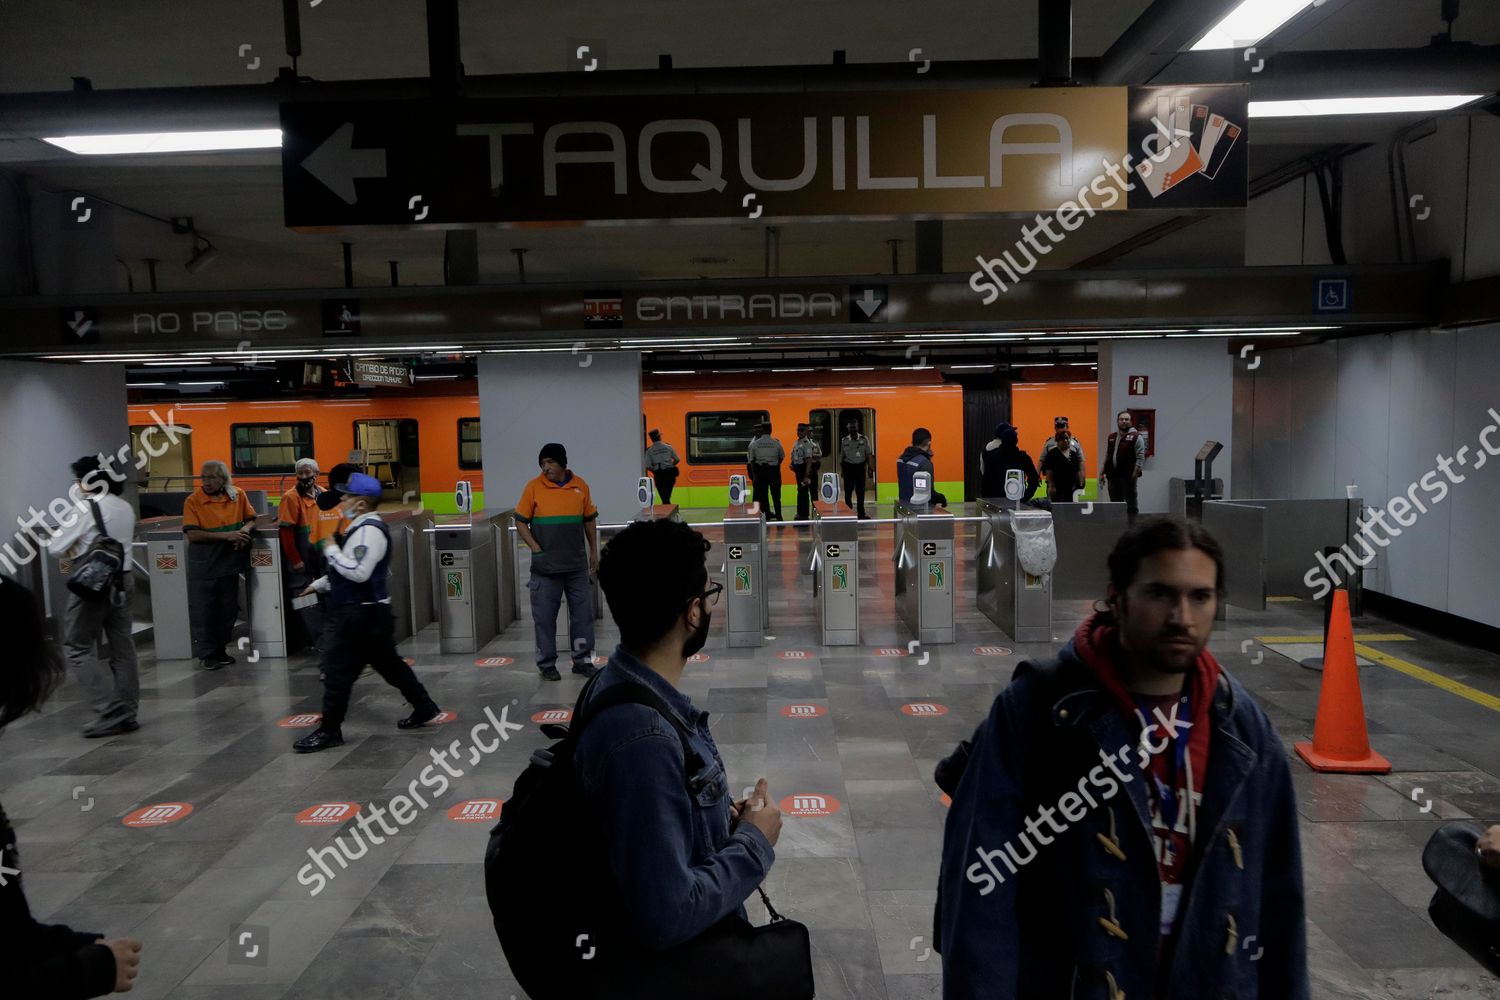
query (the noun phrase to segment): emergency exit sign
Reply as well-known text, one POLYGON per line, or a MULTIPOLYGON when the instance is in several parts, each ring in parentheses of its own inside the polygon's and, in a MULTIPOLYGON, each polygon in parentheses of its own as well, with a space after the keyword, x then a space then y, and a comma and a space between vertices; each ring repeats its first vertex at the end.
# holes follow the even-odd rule
POLYGON ((1128 395, 1133 396, 1144 396, 1148 394, 1149 377, 1144 375, 1131 375, 1128 380, 1128 395))

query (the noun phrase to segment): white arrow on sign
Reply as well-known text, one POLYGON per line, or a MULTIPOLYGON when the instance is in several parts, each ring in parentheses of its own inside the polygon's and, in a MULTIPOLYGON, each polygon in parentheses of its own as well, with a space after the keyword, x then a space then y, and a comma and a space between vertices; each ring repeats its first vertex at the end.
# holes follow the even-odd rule
POLYGON ((855 300, 855 304, 862 310, 867 318, 871 318, 884 302, 883 298, 877 297, 872 289, 867 288, 859 299, 855 300))
POLYGON ((75 310, 74 319, 66 324, 80 338, 86 336, 92 326, 92 320, 85 318, 85 313, 80 310, 75 310))
POLYGON ((7 885, 7 875, 21 875, 20 869, 13 869, 0 864, 0 887, 7 885))
POLYGON ((356 204, 357 196, 354 182, 356 178, 385 178, 387 174, 386 149, 354 149, 353 144, 353 123, 345 122, 333 134, 302 162, 301 166, 349 205, 356 204))

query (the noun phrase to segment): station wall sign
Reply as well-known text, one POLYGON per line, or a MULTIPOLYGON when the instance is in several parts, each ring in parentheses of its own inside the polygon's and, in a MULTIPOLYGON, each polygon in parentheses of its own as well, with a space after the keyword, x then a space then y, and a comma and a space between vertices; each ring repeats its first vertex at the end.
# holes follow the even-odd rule
POLYGON ((349 360, 348 365, 349 381, 359 385, 378 386, 409 386, 413 384, 412 370, 407 365, 358 360, 349 360))
POLYGON ((677 94, 448 101, 291 102, 281 105, 285 221, 292 229, 314 231, 373 225, 443 227, 490 224, 867 218, 899 216, 960 217, 1012 212, 1051 212, 1078 200, 1106 212, 1149 207, 1220 208, 1246 205, 1247 84, 1152 88, 1055 88, 747 94, 677 94))

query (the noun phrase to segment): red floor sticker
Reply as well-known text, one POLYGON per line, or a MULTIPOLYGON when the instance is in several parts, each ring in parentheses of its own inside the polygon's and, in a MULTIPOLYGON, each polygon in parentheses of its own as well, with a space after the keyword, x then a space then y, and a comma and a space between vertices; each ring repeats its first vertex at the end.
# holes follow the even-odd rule
POLYGON ((515 660, 512 658, 504 656, 492 656, 474 660, 475 666, 486 667, 495 667, 506 666, 514 664, 515 660))
POLYGON ((946 706, 940 704, 928 702, 913 702, 902 706, 901 711, 908 716, 919 717, 935 717, 948 714, 949 710, 946 706))
POLYGON ((907 650, 897 647, 884 647, 874 650, 874 655, 884 657, 903 657, 908 655, 907 650))
POLYGON ((190 803, 171 802, 150 805, 131 812, 121 820, 124 825, 131 828, 143 828, 161 826, 176 822, 185 818, 193 812, 194 808, 190 803))
POLYGON ((825 707, 811 704, 792 704, 784 706, 779 710, 782 716, 794 718, 815 718, 827 715, 828 711, 825 707))
POLYGON ((457 803, 446 811, 448 819, 457 822, 469 823, 492 822, 498 819, 501 813, 503 804, 501 800, 491 799, 475 799, 457 803))
POLYGON ((361 807, 356 802, 334 802, 332 803, 321 803, 303 810, 297 814, 296 821, 299 825, 314 826, 339 825, 358 815, 361 807))
POLYGON ((278 726, 282 728, 311 728, 320 722, 322 717, 320 713, 305 713, 287 717, 278 721, 278 726))
POLYGON ((946 793, 942 793, 940 796, 940 802, 945 807, 951 807, 952 803, 952 798, 946 793))
POLYGON ((709 655, 701 652, 693 654, 689 659, 689 662, 700 663, 707 662, 711 659, 709 655))
POLYGON ((531 717, 531 721, 538 724, 555 723, 569 723, 574 715, 571 709, 563 708, 556 708, 541 711, 536 713, 531 717))
POLYGON ((1007 656, 1012 654, 1012 648, 1001 646, 980 646, 973 649, 974 654, 982 656, 1007 656))
POLYGON ((459 717, 455 711, 443 711, 428 723, 428 725, 436 725, 448 723, 456 720, 459 717))
POLYGON ((403 657, 404 662, 409 666, 415 666, 416 662, 414 658, 408 657, 403 657))
POLYGON ((784 660, 797 660, 810 658, 810 654, 805 651, 799 650, 787 650, 776 653, 777 658, 784 660))
POLYGON ((819 817, 833 815, 841 809, 841 803, 833 796, 809 793, 797 793, 784 798, 779 802, 779 807, 783 814, 804 817, 819 817))

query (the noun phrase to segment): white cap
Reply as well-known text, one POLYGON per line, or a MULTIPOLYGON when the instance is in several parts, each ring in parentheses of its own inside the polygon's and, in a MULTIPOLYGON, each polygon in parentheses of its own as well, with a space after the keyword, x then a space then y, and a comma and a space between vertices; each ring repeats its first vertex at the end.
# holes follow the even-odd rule
POLYGON ((297 460, 294 465, 294 470, 299 471, 305 468, 309 468, 316 472, 321 471, 315 460, 309 457, 305 457, 297 460))

